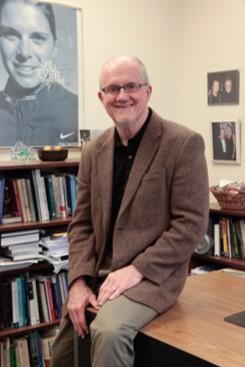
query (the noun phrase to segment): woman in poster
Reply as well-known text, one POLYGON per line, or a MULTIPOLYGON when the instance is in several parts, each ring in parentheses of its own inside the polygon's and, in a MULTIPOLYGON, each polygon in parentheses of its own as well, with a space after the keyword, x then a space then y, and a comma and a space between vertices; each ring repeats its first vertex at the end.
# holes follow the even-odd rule
POLYGON ((21 141, 25 144, 36 146, 64 144, 73 144, 78 142, 78 99, 76 95, 63 87, 60 82, 61 78, 52 61, 56 52, 57 40, 55 19, 53 9, 50 4, 28 0, 2 0, 0 6, 0 48, 3 64, 9 76, 4 90, 0 92, 0 124, 1 128, 0 141, 0 146, 13 146, 17 141, 21 141))

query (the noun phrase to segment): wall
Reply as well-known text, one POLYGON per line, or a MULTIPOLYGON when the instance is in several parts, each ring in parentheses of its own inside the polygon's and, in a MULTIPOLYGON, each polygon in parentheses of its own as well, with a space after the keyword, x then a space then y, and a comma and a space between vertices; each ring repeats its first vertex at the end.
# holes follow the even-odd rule
MULTIPOLYGON (((121 54, 132 54, 142 58, 148 68, 153 88, 151 106, 164 117, 175 120, 201 133, 205 139, 210 180, 210 184, 215 184, 221 178, 244 180, 245 150, 242 149, 242 165, 217 165, 212 164, 211 133, 210 121, 215 120, 240 118, 242 127, 242 136, 245 135, 244 121, 245 113, 245 48, 244 44, 245 36, 244 20, 245 16, 245 0, 152 0, 149 4, 149 0, 125 0, 120 2, 111 0, 70 0, 69 4, 83 9, 83 70, 84 106, 85 128, 103 129, 111 125, 110 121, 97 98, 98 78, 101 66, 110 56, 121 54), (232 69, 240 69, 240 104, 232 106, 207 106, 207 72, 219 71, 232 69)), ((66 0, 53 0, 53 2, 66 4, 66 0)), ((0 159, 5 159, 9 155, 1 153, 0 159)))
MULTIPOLYGON (((165 117, 176 121, 176 89, 177 85, 175 61, 177 56, 176 40, 178 35, 177 28, 178 24, 176 15, 178 7, 178 0, 152 0, 150 4, 148 0, 125 0, 120 2, 111 0, 71 0, 67 1, 53 0, 54 3, 64 4, 68 3, 72 6, 82 8, 83 18, 83 32, 82 36, 83 48, 83 74, 84 107, 85 128, 103 129, 111 125, 111 121, 105 113, 97 97, 98 83, 98 77, 102 64, 110 57, 122 54, 135 55, 143 59, 149 71, 151 81, 154 86, 154 92, 150 105, 165 117)), ((1 151, 0 160, 8 160, 8 151, 1 151)))
MULTIPOLYGON (((158 112, 171 119, 176 119, 176 90, 177 84, 175 63, 177 52, 176 42, 178 35, 177 29, 178 25, 177 16, 178 0, 153 0, 149 6, 149 0, 125 0, 120 2, 111 0, 70 0, 69 4, 82 8, 83 16, 83 45, 84 53, 83 57, 84 69, 84 96, 85 128, 104 128, 110 126, 111 122, 105 113, 97 97, 98 83, 98 78, 102 64, 110 57, 122 54, 136 55, 144 61, 148 69, 151 81, 154 86, 154 91, 151 104, 158 112)), ((52 2, 65 3, 67 1, 56 1, 52 2)))
POLYGON ((245 156, 244 142, 245 136, 245 105, 244 101, 245 95, 245 29, 244 25, 245 13, 245 0, 184 0, 179 2, 180 25, 178 52, 177 75, 178 86, 177 91, 177 119, 187 125, 198 131, 205 137, 207 158, 209 171, 210 184, 216 184, 222 178, 234 180, 244 180, 245 156), (242 165, 220 165, 212 163, 211 127, 209 122, 235 119, 241 120, 241 135, 243 139, 241 146, 242 165), (240 105, 207 106, 207 72, 240 69, 240 105))

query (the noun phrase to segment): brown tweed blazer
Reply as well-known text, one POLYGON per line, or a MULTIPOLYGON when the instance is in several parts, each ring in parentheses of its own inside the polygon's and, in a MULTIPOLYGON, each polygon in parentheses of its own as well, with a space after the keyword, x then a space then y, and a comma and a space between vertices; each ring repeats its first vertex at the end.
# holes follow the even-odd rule
MULTIPOLYGON (((206 232, 208 219, 208 179, 204 149, 204 142, 200 135, 180 125, 164 120, 153 112, 150 122, 147 127, 137 152, 128 181, 115 227, 113 239, 113 248, 112 271, 132 263, 144 276, 143 282, 123 293, 129 298, 149 306, 158 312, 162 312, 174 304, 183 288, 188 272, 188 266, 191 254, 206 232)), ((69 227, 70 248, 69 257, 69 285, 78 277, 85 276, 95 277, 102 262, 106 249, 106 241, 110 220, 113 167, 114 137, 114 126, 106 131, 95 140, 86 145, 82 153, 78 177, 78 201, 73 220, 69 227)))

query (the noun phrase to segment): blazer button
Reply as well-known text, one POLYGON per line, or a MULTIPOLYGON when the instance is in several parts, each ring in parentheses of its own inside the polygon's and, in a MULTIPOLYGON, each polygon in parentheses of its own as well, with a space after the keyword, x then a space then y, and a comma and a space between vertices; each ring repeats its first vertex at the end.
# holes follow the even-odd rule
POLYGON ((119 232, 123 231, 123 228, 122 227, 118 227, 117 230, 117 232, 119 232))

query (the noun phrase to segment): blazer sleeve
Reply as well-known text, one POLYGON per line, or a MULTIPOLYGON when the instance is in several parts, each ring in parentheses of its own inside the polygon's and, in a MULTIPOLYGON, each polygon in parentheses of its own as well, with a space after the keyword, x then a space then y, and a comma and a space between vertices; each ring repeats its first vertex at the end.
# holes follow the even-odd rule
POLYGON ((191 133, 184 141, 176 157, 170 185, 170 227, 160 235, 153 245, 149 246, 146 250, 138 255, 132 262, 139 271, 143 274, 145 278, 157 284, 161 284, 166 281, 176 268, 187 262, 198 243, 202 240, 207 228, 209 209, 209 199, 208 176, 205 156, 204 153, 204 142, 202 138, 199 134, 191 133))

